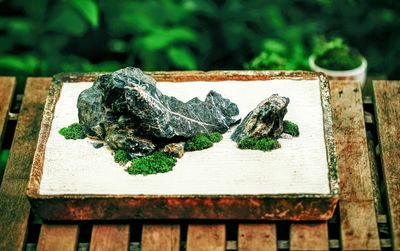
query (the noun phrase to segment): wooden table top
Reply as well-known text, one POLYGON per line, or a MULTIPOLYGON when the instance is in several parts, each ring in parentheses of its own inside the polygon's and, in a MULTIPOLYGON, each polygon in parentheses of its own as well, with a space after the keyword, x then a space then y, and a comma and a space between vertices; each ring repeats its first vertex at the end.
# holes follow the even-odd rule
MULTIPOLYGON (((15 94, 16 81, 14 77, 0 77, 0 145, 3 141, 4 135, 9 138, 14 133, 9 157, 0 188, 0 250, 175 250, 341 250, 400 250, 400 85, 400 81, 374 81, 373 86, 373 100, 363 97, 358 83, 346 81, 331 81, 330 87, 340 182, 341 188, 339 205, 333 218, 328 222, 312 222, 224 221, 176 220, 172 221, 138 220, 130 220, 114 222, 43 222, 31 213, 30 205, 25 195, 26 186, 36 145, 44 103, 52 78, 28 78, 19 112, 16 115, 11 107, 18 103, 18 98, 15 94)), ((8 148, 4 142, 3 149, 8 148)))

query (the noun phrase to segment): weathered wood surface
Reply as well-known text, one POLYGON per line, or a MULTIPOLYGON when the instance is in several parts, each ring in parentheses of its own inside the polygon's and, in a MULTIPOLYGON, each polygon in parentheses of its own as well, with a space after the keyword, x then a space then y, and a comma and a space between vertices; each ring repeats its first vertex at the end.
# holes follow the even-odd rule
POLYGON ((0 77, 0 146, 1 146, 3 138, 5 131, 5 125, 7 121, 8 116, 8 112, 11 106, 12 101, 14 94, 16 84, 16 80, 15 77, 0 77))
POLYGON ((216 251, 225 251, 226 241, 226 230, 224 224, 212 224, 208 225, 204 224, 189 224, 187 237, 186 248, 187 251, 207 251, 211 250, 216 251))
POLYGON ((77 249, 78 241, 79 229, 78 225, 66 225, 46 224, 42 224, 41 228, 38 242, 37 251, 49 251, 58 250, 69 251, 73 251, 77 249))
POLYGON ((400 81, 375 81, 373 85, 376 120, 378 125, 378 132, 380 147, 381 160, 386 188, 389 211, 389 218, 392 234, 392 242, 394 250, 400 250, 400 81))
POLYGON ((130 226, 127 224, 94 224, 92 230, 92 234, 90 244, 90 251, 101 251, 128 250, 129 246, 130 230, 130 226))
POLYGON ((162 225, 148 224, 143 224, 142 235, 141 251, 156 251, 160 250, 173 251, 180 251, 180 225, 176 224, 168 225, 169 224, 162 225))
POLYGON ((0 250, 21 250, 23 249, 27 231, 27 226, 30 209, 30 205, 25 194, 26 185, 29 178, 30 170, 34 152, 36 147, 37 138, 40 127, 41 117, 51 78, 28 78, 25 90, 25 96, 23 100, 19 117, 8 162, 6 168, 0 190, 0 237, 0 250))
POLYGON ((238 229, 238 250, 243 251, 262 251, 277 250, 276 224, 266 224, 260 223, 258 224, 239 224, 238 229))
POLYGON ((328 227, 326 221, 321 223, 294 223, 290 225, 290 250, 329 250, 328 227))
POLYGON ((330 85, 331 91, 331 98, 333 113, 333 124, 336 143, 337 158, 340 182, 340 201, 339 205, 340 213, 341 237, 342 250, 380 250, 380 245, 375 211, 370 167, 369 164, 365 125, 360 86, 357 82, 339 81, 332 81, 330 85))

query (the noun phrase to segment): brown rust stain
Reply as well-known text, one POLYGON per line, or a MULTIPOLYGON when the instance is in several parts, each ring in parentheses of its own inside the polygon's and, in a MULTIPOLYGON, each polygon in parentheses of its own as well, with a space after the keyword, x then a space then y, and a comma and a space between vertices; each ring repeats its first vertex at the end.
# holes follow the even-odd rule
POLYGON ((202 199, 196 198, 151 198, 114 200, 110 199, 93 199, 95 198, 65 200, 61 198, 49 200, 37 200, 35 204, 36 209, 41 217, 50 220, 94 220, 105 219, 109 220, 116 219, 198 219, 241 219, 258 220, 262 219, 269 220, 291 220, 295 221, 304 220, 327 220, 332 216, 337 200, 322 199, 318 201, 306 200, 302 202, 298 200, 292 201, 287 199, 281 198, 267 200, 265 199, 259 199, 258 207, 247 199, 227 198, 202 199), (304 206, 301 210, 298 206, 299 202, 304 206))

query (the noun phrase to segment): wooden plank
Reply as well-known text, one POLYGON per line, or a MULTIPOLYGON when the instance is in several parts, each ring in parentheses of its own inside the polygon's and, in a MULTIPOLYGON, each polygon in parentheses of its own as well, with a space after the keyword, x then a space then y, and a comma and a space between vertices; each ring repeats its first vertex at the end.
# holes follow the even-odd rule
POLYGON ((160 250, 179 251, 180 249, 180 225, 170 225, 166 224, 162 225, 148 224, 144 224, 142 231, 142 238, 141 251, 156 251, 160 250))
POLYGON ((24 246, 24 241, 26 237, 27 224, 30 210, 30 205, 25 194, 26 187, 30 172, 33 155, 36 147, 36 143, 46 96, 51 82, 51 78, 28 78, 25 90, 25 96, 23 100, 14 138, 0 191, 0 220, 1 224, 0 229, 0 250, 22 250, 24 246))
POLYGON ((380 245, 374 205, 373 191, 371 177, 371 173, 369 164, 365 125, 360 86, 357 82, 337 81, 332 81, 330 85, 331 93, 331 99, 334 119, 333 124, 336 143, 337 160, 340 182, 340 196, 341 200, 339 206, 341 233, 342 250, 380 250, 380 245))
POLYGON ((238 249, 241 251, 273 250, 277 250, 276 224, 239 224, 238 229, 238 249))
POLYGON ((61 225, 47 224, 43 224, 41 227, 38 243, 37 250, 40 251, 50 251, 54 250, 73 251, 77 249, 79 229, 78 225, 61 225))
POLYGON ((189 224, 188 229, 186 248, 187 251, 206 251, 210 250, 217 251, 224 251, 226 243, 226 230, 224 224, 189 224))
POLYGON ((341 227, 341 236, 342 240, 343 250, 380 250, 379 243, 379 236, 376 236, 377 226, 377 218, 373 217, 375 214, 375 209, 370 201, 355 201, 353 202, 348 201, 339 204, 340 209, 341 227))
POLYGON ((4 129, 7 122, 8 116, 8 112, 11 106, 15 89, 16 84, 16 80, 15 77, 0 77, 0 146, 1 146, 4 134, 4 129))
POLYGON ((400 81, 374 81, 373 86, 376 118, 378 126, 378 133, 380 145, 381 160, 386 188, 389 211, 389 220, 391 227, 393 244, 392 245, 394 250, 400 250, 400 165, 400 85, 400 81))
POLYGON ((95 224, 93 226, 91 239, 90 246, 90 251, 100 250, 105 251, 110 250, 108 251, 121 250, 128 250, 129 246, 130 228, 128 224, 95 224))
POLYGON ((290 250, 329 250, 328 227, 326 221, 321 223, 294 223, 290 225, 290 250))

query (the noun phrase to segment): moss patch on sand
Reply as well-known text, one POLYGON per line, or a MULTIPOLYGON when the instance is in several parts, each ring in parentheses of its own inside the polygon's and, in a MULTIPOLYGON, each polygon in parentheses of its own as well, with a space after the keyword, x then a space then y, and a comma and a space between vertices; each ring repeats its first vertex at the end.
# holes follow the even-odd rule
POLYGON ((185 144, 185 150, 188 151, 196 151, 206 149, 212 147, 214 143, 219 142, 221 141, 223 137, 220 133, 216 132, 212 132, 210 133, 206 133, 197 135, 189 139, 185 144))
POLYGON ((283 123, 283 132, 293 136, 295 137, 299 136, 299 129, 298 125, 293 122, 286 120, 284 120, 283 123))
POLYGON ((132 160, 131 166, 127 170, 129 174, 137 175, 138 174, 146 175, 160 173, 164 173, 172 170, 177 160, 173 157, 163 152, 158 151, 150 155, 136 159, 132 160))
POLYGON ((267 138, 256 139, 252 137, 247 137, 243 139, 238 143, 238 147, 241 149, 261 150, 262 151, 270 151, 281 147, 280 143, 275 139, 265 137, 267 138))
MULTIPOLYGON (((161 151, 157 151, 150 155, 132 160, 132 162, 130 166, 127 170, 129 174, 136 175, 140 174, 143 175, 147 175, 159 173, 164 173, 172 170, 175 165, 177 161, 176 157, 169 154, 161 151)), ((223 137, 220 133, 214 132, 201 134, 189 139, 184 145, 185 151, 194 151, 201 150, 212 147, 214 143, 221 141, 223 137)))
POLYGON ((71 139, 75 140, 78 139, 82 139, 86 137, 86 136, 83 131, 82 126, 78 123, 74 123, 66 127, 65 127, 59 130, 59 133, 66 139, 71 139))
POLYGON ((124 150, 123 149, 119 149, 114 152, 114 161, 119 164, 124 165, 129 162, 130 158, 129 154, 124 150))

